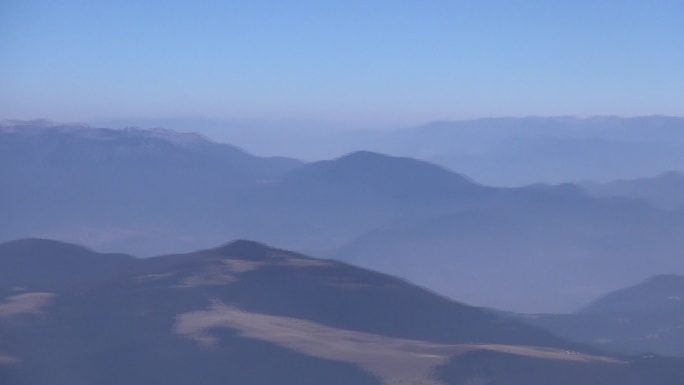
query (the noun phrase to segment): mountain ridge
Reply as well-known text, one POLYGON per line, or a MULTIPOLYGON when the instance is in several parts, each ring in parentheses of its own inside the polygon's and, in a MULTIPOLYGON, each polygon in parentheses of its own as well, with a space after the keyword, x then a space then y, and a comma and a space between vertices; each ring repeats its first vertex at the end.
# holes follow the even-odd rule
POLYGON ((663 274, 649 278, 635 285, 609 292, 584 306, 574 313, 555 315, 534 315, 521 318, 531 324, 545 329, 560 336, 584 343, 590 344, 604 351, 625 354, 657 354, 684 357, 684 275, 663 274))
MULTIPOLYGON (((679 233, 684 229, 684 211, 662 211, 639 200, 621 197, 593 197, 571 185, 500 188, 477 184, 460 174, 428 162, 368 152, 359 152, 329 161, 265 164, 247 155, 248 164, 203 148, 183 152, 170 142, 155 148, 146 139, 91 147, 92 141, 74 142, 67 135, 44 142, 47 155, 27 147, 5 143, 0 158, 16 155, 16 163, 0 169, 0 215, 13 225, 0 227, 0 241, 35 236, 84 243, 97 249, 117 250, 145 256, 196 250, 231 239, 253 239, 288 249, 345 260, 400 275, 431 289, 473 303, 520 311, 564 311, 573 309, 604 292, 662 271, 683 272, 678 252, 684 245, 679 233), (497 288, 488 287, 480 276, 497 277, 497 288), (527 298, 541 293, 549 297, 534 304, 527 298), (21 157, 36 158, 34 163, 18 164, 21 157), (522 266, 536 267, 523 277, 522 266), (465 270, 473 272, 472 276, 461 276, 465 270)), ((220 153, 224 147, 209 146, 220 153)))

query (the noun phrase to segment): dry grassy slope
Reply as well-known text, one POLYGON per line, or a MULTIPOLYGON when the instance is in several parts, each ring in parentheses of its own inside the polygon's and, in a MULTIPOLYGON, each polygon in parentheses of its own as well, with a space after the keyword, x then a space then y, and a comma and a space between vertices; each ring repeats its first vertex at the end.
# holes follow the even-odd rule
POLYGON ((544 368, 546 384, 560 373, 588 373, 589 379, 606 375, 622 377, 634 372, 653 385, 676 385, 665 380, 649 381, 658 378, 634 363, 571 348, 571 344, 511 320, 505 320, 481 309, 456 303, 401 280, 334 261, 316 259, 246 241, 240 241, 219 248, 192 253, 141 260, 126 275, 94 283, 55 288, 53 294, 31 291, 31 287, 3 289, 0 305, 0 338, 3 363, 0 367, 0 382, 15 385, 147 384, 160 383, 176 385, 196 383, 211 384, 237 383, 262 384, 417 384, 425 385, 469 383, 484 370, 491 385, 511 376, 509 362, 544 368), (453 377, 454 366, 469 377, 453 377))

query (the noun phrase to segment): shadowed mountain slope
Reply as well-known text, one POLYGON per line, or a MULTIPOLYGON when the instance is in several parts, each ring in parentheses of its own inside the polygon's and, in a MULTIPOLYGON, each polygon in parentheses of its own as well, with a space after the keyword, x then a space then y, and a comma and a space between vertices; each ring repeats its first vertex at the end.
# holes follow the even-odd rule
POLYGON ((187 254, 148 258, 140 262, 147 274, 168 276, 150 284, 154 286, 196 285, 204 290, 216 290, 217 298, 247 311, 309 320, 330 326, 396 337, 446 342, 526 343, 538 345, 559 344, 559 340, 517 323, 509 323, 478 308, 460 304, 399 279, 332 260, 321 260, 282 250, 270 248, 250 241, 237 241, 218 248, 187 254))
MULTIPOLYGON (((0 304, 0 381, 14 385, 53 384, 58 385, 167 383, 171 385, 201 382, 208 385, 230 383, 271 384, 395 384, 454 385, 476 381, 486 372, 489 383, 510 383, 512 367, 544 368, 524 383, 531 385, 543 384, 559 376, 592 380, 629 378, 632 374, 653 385, 674 385, 682 375, 681 362, 670 363, 654 357, 654 363, 665 369, 656 375, 633 360, 599 355, 510 318, 503 318, 490 311, 456 303, 398 279, 333 261, 317 259, 247 241, 237 241, 214 249, 138 260, 135 267, 116 279, 90 283, 89 287, 55 286, 48 292, 36 292, 30 287, 16 288, 0 304)), ((57 253, 51 257, 69 266, 64 244, 52 243, 57 253)), ((44 250, 50 242, 23 239, 23 247, 44 250)), ((83 250, 71 245, 73 252, 83 250)))

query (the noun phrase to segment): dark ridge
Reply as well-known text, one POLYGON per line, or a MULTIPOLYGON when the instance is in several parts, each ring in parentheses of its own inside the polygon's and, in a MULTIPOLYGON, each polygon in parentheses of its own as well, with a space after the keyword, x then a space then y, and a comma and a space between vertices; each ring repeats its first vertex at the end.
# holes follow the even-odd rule
POLYGON ((144 271, 156 271, 170 268, 181 269, 185 266, 202 264, 208 261, 213 261, 228 258, 235 258, 259 261, 269 259, 275 249, 261 243, 254 241, 241 239, 228 242, 217 247, 197 251, 188 253, 176 254, 168 254, 142 259, 140 265, 144 271))
POLYGON ((478 184, 471 179, 463 175, 459 174, 448 168, 428 161, 405 157, 395 156, 369 151, 355 151, 342 156, 327 162, 330 164, 335 163, 349 167, 354 167, 387 170, 400 166, 404 168, 404 172, 408 174, 419 171, 431 171, 430 173, 434 175, 441 174, 459 178, 463 184, 478 184))
POLYGON ((489 188, 479 185, 467 178, 441 166, 415 159, 391 156, 365 151, 358 151, 336 159, 311 163, 298 168, 287 175, 283 180, 286 195, 301 199, 304 194, 307 201, 318 200, 333 201, 337 203, 351 201, 373 201, 385 204, 435 204, 439 202, 452 202, 465 195, 478 195, 489 191, 489 188))
POLYGON ((132 268, 138 260, 132 256, 121 254, 105 254, 96 252, 81 246, 45 239, 21 239, 0 244, 0 283, 7 286, 44 285, 79 284, 112 278, 120 275, 132 268))
POLYGON ((53 256, 66 253, 85 254, 96 253, 96 252, 86 247, 79 245, 60 241, 41 238, 25 238, 6 242, 1 244, 0 245, 0 257, 6 256, 7 254, 14 253, 30 253, 34 256, 37 254, 41 256, 53 256))

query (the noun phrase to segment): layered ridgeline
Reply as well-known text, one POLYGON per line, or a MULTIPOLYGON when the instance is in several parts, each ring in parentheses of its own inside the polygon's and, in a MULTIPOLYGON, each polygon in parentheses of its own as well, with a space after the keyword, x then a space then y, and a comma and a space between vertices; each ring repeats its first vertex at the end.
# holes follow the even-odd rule
POLYGON ((2 126, 0 137, 2 162, 9 166, 0 168, 0 215, 4 220, 0 230, 0 241, 37 236, 81 243, 97 249, 151 255, 199 249, 231 239, 251 239, 350 262, 400 276, 444 294, 474 304, 525 312, 568 312, 606 292, 663 272, 684 273, 684 264, 679 251, 684 249, 684 210, 660 210, 642 200, 622 197, 592 197, 575 185, 498 188, 484 186, 443 167, 410 158, 393 157, 365 151, 355 152, 335 159, 304 164, 292 159, 255 157, 231 146, 210 142, 196 135, 160 130, 109 130, 34 122, 2 126))
POLYGON ((628 358, 603 355, 565 341, 513 319, 501 317, 489 311, 454 302, 396 278, 329 260, 317 259, 247 241, 237 241, 215 249, 143 259, 96 253, 73 245, 34 239, 0 244, 0 270, 21 272, 0 276, 0 382, 13 385, 50 384, 211 384, 238 383, 261 384, 461 384, 465 383, 541 385, 551 383, 676 385, 684 381, 684 366, 681 361, 656 357, 628 358), (77 280, 67 276, 71 270, 79 272, 77 280), (45 262, 57 267, 48 270, 41 267, 45 262))
POLYGON ((666 209, 679 209, 684 208, 684 174, 677 171, 670 171, 653 177, 625 180, 617 180, 605 183, 586 182, 582 183, 582 187, 590 194, 598 196, 620 196, 631 197, 645 200, 658 207, 666 209))
POLYGON ((656 175, 668 170, 684 170, 684 117, 646 116, 625 118, 613 116, 582 117, 554 117, 489 118, 459 121, 443 121, 405 130, 399 135, 388 133, 394 140, 385 152, 429 160, 460 171, 489 184, 517 186, 539 182, 552 183, 562 183, 575 180, 593 180, 604 182, 619 178, 630 179, 656 175))
POLYGON ((676 275, 659 275, 651 278, 637 285, 612 292, 583 307, 573 314, 557 315, 529 315, 521 318, 533 325, 541 327, 568 338, 590 344, 605 351, 627 354, 646 354, 651 353, 684 357, 684 276, 676 275))
POLYGON ((389 130, 353 130, 341 131, 314 129, 283 129, 282 124, 275 127, 240 127, 226 123, 192 120, 140 121, 140 125, 204 129, 229 142, 266 154, 283 154, 304 159, 328 159, 350 151, 365 150, 421 159, 438 163, 463 173, 486 184, 502 186, 519 186, 538 182, 561 183, 576 180, 591 180, 606 182, 615 179, 633 179, 657 175, 668 170, 684 170, 684 117, 650 116, 632 117, 600 116, 583 118, 564 116, 560 117, 510 117, 434 122, 410 128, 389 130), (264 137, 278 139, 265 142, 264 137))
POLYGON ((233 146, 212 142, 197 134, 158 129, 145 130, 133 128, 117 130, 76 125, 65 125, 42 121, 4 122, 0 128, 0 214, 7 225, 0 227, 0 240, 37 236, 76 241, 86 241, 94 245, 147 254, 192 249, 204 244, 217 244, 230 234, 230 226, 222 226, 223 238, 215 239, 211 229, 221 224, 226 217, 234 216, 236 198, 255 183, 276 179, 302 163, 293 159, 257 157, 233 146))

